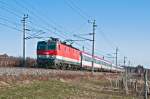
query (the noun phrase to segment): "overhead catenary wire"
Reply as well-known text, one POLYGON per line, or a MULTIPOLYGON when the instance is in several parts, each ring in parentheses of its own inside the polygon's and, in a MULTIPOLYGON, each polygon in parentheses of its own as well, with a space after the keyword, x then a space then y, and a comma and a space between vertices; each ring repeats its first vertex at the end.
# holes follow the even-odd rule
MULTIPOLYGON (((18 17, 20 21, 20 15, 19 17, 20 13, 15 11, 14 9, 8 7, 10 6, 6 3, 2 1, 0 1, 0 4, 4 4, 4 6, 0 8, 2 9, 0 10, 9 11, 7 12, 18 17), (6 8, 7 8, 7 9, 6 10, 6 8)), ((13 22, 8 19, 11 19, 6 17, 6 16, 1 17, 0 15, 0 18, 1 20, 6 21, 12 24, 18 26, 16 25, 20 26, 22 24, 15 22, 13 22)), ((31 25, 32 29, 34 28, 32 27, 31 25)), ((22 14, 22 13, 21 12, 21 14, 22 14)))
MULTIPOLYGON (((88 36, 91 35, 91 33, 88 33, 88 34, 78 34, 81 35, 81 36, 78 36, 78 35, 74 35, 76 37, 81 39, 84 39, 85 41, 87 41, 86 43, 87 43, 88 46, 92 46, 91 43, 89 43, 88 41, 91 41, 91 39, 88 39, 84 37, 81 37, 81 36, 88 36)), ((108 54, 108 53, 95 48, 96 53, 99 53, 101 56, 107 56, 105 54, 108 54), (101 52, 101 54, 99 52, 101 52), (104 53, 106 53, 104 54, 104 53), (102 53, 103 53, 103 54, 102 53)), ((90 50, 88 49, 88 50, 90 50)))
POLYGON ((20 32, 21 31, 23 31, 15 27, 7 25, 8 24, 0 23, 1 26, 5 26, 6 27, 20 32))
POLYGON ((0 9, 10 13, 20 19, 21 17, 21 16, 17 14, 13 11, 7 8, 0 6, 0 9))
POLYGON ((5 18, 0 16, 0 20, 2 20, 12 24, 13 25, 18 26, 16 25, 20 26, 22 24, 14 22, 13 22, 9 20, 9 19, 5 17, 5 18))
POLYGON ((114 49, 118 46, 115 44, 114 43, 114 42, 109 39, 103 31, 102 31, 98 34, 101 34, 102 37, 109 46, 112 46, 110 47, 114 49))
POLYGON ((37 19, 38 21, 42 21, 47 25, 54 29, 56 28, 54 27, 48 23, 46 23, 48 22, 44 20, 46 19, 42 19, 44 18, 34 12, 32 8, 32 10, 30 9, 29 11, 29 8, 28 8, 23 4, 16 0, 14 0, 16 4, 25 10, 30 14, 30 18, 37 19), (33 16, 35 17, 32 17, 33 16))
MULTIPOLYGON (((50 23, 60 28, 65 28, 63 26, 58 24, 49 17, 43 16, 47 19, 48 19, 48 21, 52 22, 50 23)), ((21 2, 25 2, 23 3, 27 5, 31 8, 36 12, 38 12, 38 10, 35 6, 30 4, 30 2, 28 2, 24 0, 24 1, 21 2)), ((42 11, 41 14, 43 15, 42 11)))
MULTIPOLYGON (((9 20, 10 18, 8 18, 6 16, 4 17, 4 16, 3 17, 0 17, 0 20, 3 20, 3 21, 7 22, 13 25, 13 26, 10 26, 11 25, 5 24, 2 22, 2 23, 0 23, 1 26, 4 26, 11 29, 10 29, 17 30, 17 31, 22 31, 22 30, 18 29, 19 27, 17 28, 17 26, 20 26, 21 24, 20 23, 13 22, 9 20), (14 26, 16 26, 15 28, 14 26)), ((8 6, 7 7, 4 6, 4 7, 0 7, 0 9, 6 11, 11 14, 17 17, 19 19, 20 18, 19 13, 16 13, 13 9, 7 8, 8 6), (6 8, 7 8, 7 9, 6 8)), ((5 3, 5 5, 8 5, 5 3)), ((0 2, 1 4, 2 2, 0 2)), ((28 34, 28 31, 27 34, 28 34)), ((32 31, 33 32, 33 30, 32 31)), ((4 2, 3 3, 4 3, 4 2)))
POLYGON ((79 12, 80 12, 86 17, 88 18, 86 19, 93 20, 93 19, 89 14, 84 11, 82 11, 84 10, 80 8, 77 4, 77 1, 76 4, 73 0, 69 0, 70 3, 71 1, 71 3, 75 8, 79 10, 79 12))
POLYGON ((41 35, 46 33, 47 32, 39 31, 37 32, 36 32, 33 34, 27 33, 29 36, 26 38, 32 38, 30 37, 34 38, 33 37, 41 36, 41 35))
MULTIPOLYGON (((5 2, 4 1, 0 1, 0 9, 6 11, 6 13, 9 13, 13 15, 19 19, 21 18, 21 17, 24 13, 20 11, 15 11, 16 8, 13 7, 9 5, 5 2)), ((17 8, 17 10, 18 10, 18 9, 17 8)))
POLYGON ((68 8, 69 7, 75 12, 83 19, 87 22, 87 21, 90 19, 86 17, 88 16, 86 16, 76 8, 77 7, 73 5, 71 1, 70 3, 69 0, 64 0, 66 4, 67 6, 68 4, 68 8))
POLYGON ((54 30, 52 30, 46 27, 43 27, 44 31, 47 31, 48 34, 53 33, 53 34, 58 36, 64 39, 66 39, 66 37, 58 33, 54 30))
MULTIPOLYGON (((14 22, 10 21, 9 19, 5 17, 6 18, 0 17, 0 21, 1 20, 5 21, 11 24, 16 26, 16 27, 10 26, 2 23, 0 24, 8 27, 12 29, 14 29, 20 31, 22 30, 17 29, 20 27, 17 28, 17 25, 20 26, 21 24, 14 22)), ((43 30, 34 29, 32 28, 29 30, 33 32, 31 33, 36 32, 33 34, 31 34, 27 32, 25 33, 28 34, 31 36, 37 36, 43 34, 44 34, 46 33, 41 31, 43 30), (40 32, 40 33, 39 34, 39 32, 40 32)))
MULTIPOLYGON (((64 35, 60 34, 56 33, 56 31, 61 32, 59 33, 63 33, 62 31, 51 25, 46 21, 45 20, 43 17, 41 17, 38 15, 33 11, 32 10, 34 9, 30 10, 27 8, 22 4, 15 0, 17 4, 27 10, 29 14, 30 13, 33 17, 34 16, 33 20, 34 19, 36 18, 39 22, 39 20, 43 22, 44 22, 44 23, 47 27, 51 27, 51 29, 53 29, 55 31, 55 34, 65 39, 66 37, 65 35, 64 37, 65 33, 64 35)), ((48 28, 45 29, 49 31, 50 29, 48 28)), ((36 11, 35 8, 34 10, 36 11)), ((31 16, 31 18, 32 18, 32 17, 31 16)), ((44 25, 44 27, 45 27, 45 26, 44 25)), ((68 35, 68 37, 69 37, 69 36, 68 35)))
MULTIPOLYGON (((82 24, 78 25, 78 27, 73 29, 72 31, 71 29, 71 33, 76 34, 78 33, 78 35, 82 34, 81 35, 83 34, 79 33, 79 29, 80 31, 86 28, 87 30, 86 24, 87 26, 87 22, 83 22, 82 24)), ((85 34, 86 34, 86 33, 85 32, 85 34)))
MULTIPOLYGON (((95 48, 95 53, 97 53, 99 55, 107 58, 108 54, 111 54, 112 56, 112 53, 104 51, 105 50, 102 50, 95 48)), ((87 45, 90 46, 91 46, 91 43, 87 42, 87 45)))

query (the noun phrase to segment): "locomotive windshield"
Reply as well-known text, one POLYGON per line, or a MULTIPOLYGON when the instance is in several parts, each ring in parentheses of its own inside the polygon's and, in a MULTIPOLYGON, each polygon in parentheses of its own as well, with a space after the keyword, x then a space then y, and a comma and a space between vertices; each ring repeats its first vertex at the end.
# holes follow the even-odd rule
POLYGON ((56 48, 56 42, 50 42, 48 45, 48 50, 55 50, 56 48))
POLYGON ((47 45, 45 41, 40 41, 42 42, 38 42, 37 49, 38 50, 46 50, 47 49, 46 46, 47 45))
POLYGON ((45 42, 41 41, 43 42, 38 42, 37 50, 55 50, 56 48, 56 42, 47 42, 43 41, 45 42))

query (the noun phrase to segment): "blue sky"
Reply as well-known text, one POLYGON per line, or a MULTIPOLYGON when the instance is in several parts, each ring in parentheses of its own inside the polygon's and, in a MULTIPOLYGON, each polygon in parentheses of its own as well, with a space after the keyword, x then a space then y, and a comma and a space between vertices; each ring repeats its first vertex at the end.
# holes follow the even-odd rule
MULTIPOLYGON (((96 19, 96 23, 98 26, 96 29, 96 54, 99 55, 113 54, 115 51, 115 46, 119 47, 119 62, 122 63, 123 61, 123 56, 127 56, 133 65, 141 64, 149 68, 150 60, 149 61, 150 53, 150 48, 149 44, 150 40, 150 12, 149 14, 150 6, 150 0, 0 0, 0 34, 1 32, 0 41, 0 54, 7 53, 14 56, 22 56, 22 31, 17 31, 7 27, 14 27, 19 30, 22 29, 22 25, 21 20, 24 13, 29 15, 27 22, 27 27, 33 31, 27 32, 31 34, 35 33, 35 29, 43 31, 47 33, 40 36, 51 36, 58 37, 62 40, 67 39, 79 39, 74 37, 73 38, 73 34, 86 34, 92 32, 92 25, 87 22, 88 19, 96 19), (71 9, 70 6, 73 2, 74 6, 73 4, 71 9), (7 21, 3 19, 2 18, 8 19, 7 21), (3 24, 8 26, 1 25, 3 24)), ((27 47, 26 51, 28 56, 32 57, 36 57, 36 46, 38 39, 27 40, 27 47)), ((73 45, 81 49, 83 44, 87 48, 89 48, 85 50, 91 49, 91 42, 86 41, 84 42, 79 42, 73 45)), ((91 36, 84 36, 89 38, 91 36)))

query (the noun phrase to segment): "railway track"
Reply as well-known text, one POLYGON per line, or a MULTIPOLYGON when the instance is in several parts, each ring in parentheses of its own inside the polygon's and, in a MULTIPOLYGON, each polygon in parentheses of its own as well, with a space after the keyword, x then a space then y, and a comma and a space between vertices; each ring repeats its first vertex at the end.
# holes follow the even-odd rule
MULTIPOLYGON (((16 76, 23 75, 51 75, 55 74, 58 75, 56 74, 62 75, 60 74, 64 75, 62 74, 69 75, 80 75, 82 76, 87 75, 91 75, 91 72, 85 71, 78 71, 64 70, 47 69, 35 68, 30 68, 16 67, 0 67, 0 76, 3 75, 12 75, 16 76)), ((117 75, 113 73, 100 72, 96 72, 92 75, 94 76, 107 75, 117 75)))

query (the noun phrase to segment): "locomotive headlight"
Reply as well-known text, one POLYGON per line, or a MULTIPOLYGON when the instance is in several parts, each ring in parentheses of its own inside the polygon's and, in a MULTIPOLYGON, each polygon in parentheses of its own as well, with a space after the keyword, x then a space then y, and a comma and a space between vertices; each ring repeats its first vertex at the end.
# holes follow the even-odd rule
POLYGON ((50 56, 51 59, 55 59, 55 56, 51 55, 53 56, 50 56))
POLYGON ((41 56, 43 55, 38 55, 39 58, 43 57, 41 56))
POLYGON ((57 58, 54 56, 53 56, 52 55, 53 59, 57 58))

